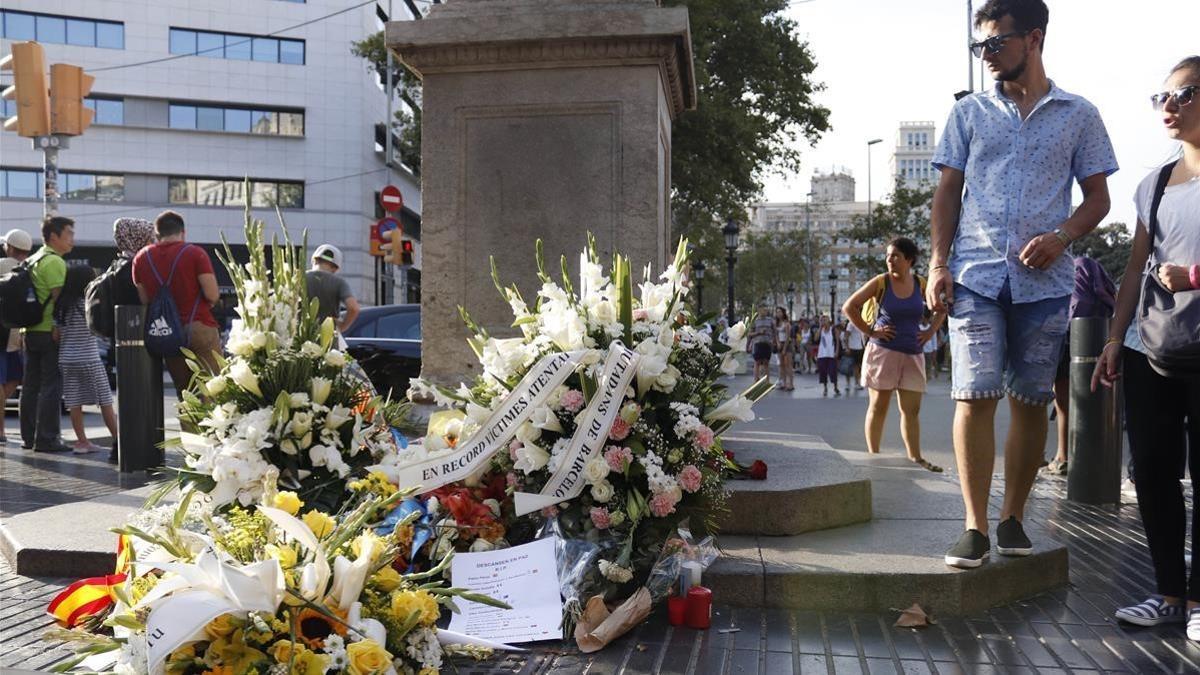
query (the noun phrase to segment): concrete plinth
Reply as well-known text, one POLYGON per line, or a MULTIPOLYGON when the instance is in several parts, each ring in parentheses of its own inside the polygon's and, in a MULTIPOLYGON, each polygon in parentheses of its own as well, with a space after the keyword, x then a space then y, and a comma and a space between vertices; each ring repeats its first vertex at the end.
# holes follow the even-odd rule
POLYGON ((590 230, 603 254, 621 251, 639 267, 651 262, 661 269, 669 252, 671 120, 696 103, 686 8, 661 8, 652 0, 461 0, 434 7, 426 20, 388 23, 387 44, 423 82, 422 173, 423 219, 422 321, 424 377, 450 384, 479 373, 456 307, 467 306, 476 322, 496 335, 512 334, 510 310, 495 291, 489 273, 489 256, 495 255, 504 282, 516 282, 531 305, 539 287, 533 262, 534 240, 543 239, 549 269, 556 274, 562 254, 573 271, 590 230))

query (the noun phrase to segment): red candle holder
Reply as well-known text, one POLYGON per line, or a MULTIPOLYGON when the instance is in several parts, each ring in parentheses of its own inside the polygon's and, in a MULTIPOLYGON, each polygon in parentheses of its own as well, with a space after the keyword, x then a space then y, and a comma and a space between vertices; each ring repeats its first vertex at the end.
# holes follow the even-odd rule
POLYGON ((707 629, 711 626, 712 594, 711 589, 701 586, 694 586, 688 590, 686 602, 686 625, 691 628, 698 629, 707 629))
POLYGON ((681 596, 672 596, 667 599, 668 620, 670 625, 675 626, 684 626, 686 619, 686 611, 688 604, 688 598, 681 596))

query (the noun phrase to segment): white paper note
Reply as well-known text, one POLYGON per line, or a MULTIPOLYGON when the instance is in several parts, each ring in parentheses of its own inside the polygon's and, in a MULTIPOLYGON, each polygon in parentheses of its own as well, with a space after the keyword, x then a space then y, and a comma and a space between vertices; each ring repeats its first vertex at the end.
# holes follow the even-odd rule
POLYGON ((521 546, 488 552, 455 554, 451 564, 453 585, 500 600, 512 606, 510 611, 474 602, 455 600, 462 612, 453 614, 449 629, 466 635, 508 643, 516 643, 561 638, 562 605, 556 569, 554 538, 546 538, 521 546))

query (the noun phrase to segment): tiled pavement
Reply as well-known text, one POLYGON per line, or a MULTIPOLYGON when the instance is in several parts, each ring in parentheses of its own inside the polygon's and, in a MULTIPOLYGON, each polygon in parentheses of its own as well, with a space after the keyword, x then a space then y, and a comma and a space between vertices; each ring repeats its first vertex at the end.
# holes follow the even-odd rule
MULTIPOLYGON (((593 656, 581 655, 567 644, 542 644, 526 655, 509 655, 484 663, 458 662, 446 671, 470 675, 513 673, 548 675, 631 673, 763 673, 1058 673, 1063 672, 1200 673, 1200 648, 1187 641, 1180 626, 1148 630, 1118 625, 1111 618, 1114 607, 1139 601, 1154 584, 1136 506, 1090 507, 1065 501, 1065 481, 1041 479, 1035 488, 1027 517, 1043 523, 1069 546, 1071 558, 1071 586, 976 616, 940 619, 936 625, 918 630, 893 628, 894 614, 849 614, 718 608, 712 630, 671 629, 659 614, 609 648, 593 656)), ((10 448, 0 451, 0 514, 7 515, 66 499, 94 496, 135 486, 118 484, 115 471, 99 458, 55 457, 47 460, 10 448)), ((22 578, 0 559, 0 668, 39 669, 63 658, 64 652, 39 641, 39 634, 51 624, 42 611, 53 594, 71 579, 22 578)))

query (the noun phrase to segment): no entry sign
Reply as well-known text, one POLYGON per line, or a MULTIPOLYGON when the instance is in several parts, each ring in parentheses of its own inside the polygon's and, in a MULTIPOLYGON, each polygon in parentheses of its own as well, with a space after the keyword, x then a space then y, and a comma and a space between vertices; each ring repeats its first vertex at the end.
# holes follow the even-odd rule
POLYGON ((380 193, 380 202, 381 206, 385 212, 392 213, 398 212, 403 206, 403 199, 399 188, 393 185, 386 185, 380 193))

